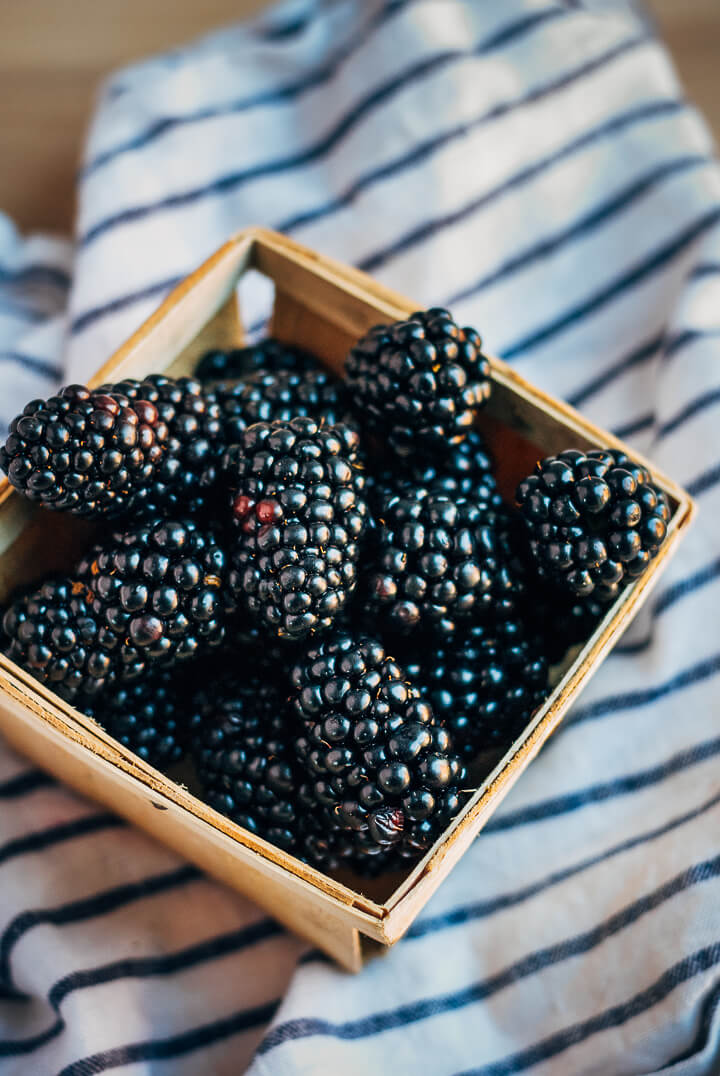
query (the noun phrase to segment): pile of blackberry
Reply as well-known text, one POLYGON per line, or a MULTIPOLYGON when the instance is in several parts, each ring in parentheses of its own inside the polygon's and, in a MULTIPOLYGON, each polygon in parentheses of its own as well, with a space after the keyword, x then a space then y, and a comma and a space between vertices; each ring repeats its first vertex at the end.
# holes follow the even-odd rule
POLYGON ((491 394, 491 367, 475 330, 459 327, 446 310, 432 309, 395 324, 375 326, 350 350, 343 378, 329 373, 315 356, 277 340, 202 356, 192 377, 154 375, 91 389, 73 385, 46 401, 34 401, 12 422, 0 462, 13 486, 44 509, 82 516, 94 524, 93 540, 66 573, 37 581, 13 595, 2 619, 2 648, 7 657, 99 724, 144 763, 168 771, 184 759, 205 802, 255 835, 323 870, 374 874, 401 869, 427 853, 491 767, 523 732, 549 693, 550 668, 587 638, 613 599, 643 572, 664 541, 670 508, 645 469, 615 451, 569 450, 539 461, 534 475, 519 478, 515 505, 502 501, 480 415, 491 394))

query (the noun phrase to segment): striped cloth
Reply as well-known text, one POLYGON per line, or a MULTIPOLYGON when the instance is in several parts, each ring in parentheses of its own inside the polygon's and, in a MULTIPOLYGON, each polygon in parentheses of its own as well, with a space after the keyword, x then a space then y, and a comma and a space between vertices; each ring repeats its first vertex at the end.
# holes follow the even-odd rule
MULTIPOLYGON (((720 175, 706 126, 685 100, 665 53, 643 16, 625 2, 401 0, 332 3, 302 0, 116 75, 105 88, 87 145, 74 243, 19 238, 6 220, 0 228, 1 418, 6 421, 27 398, 90 373, 146 316, 172 285, 240 226, 263 223, 364 268, 423 303, 448 304, 520 371, 649 454, 698 498, 701 516, 650 603, 553 740, 395 950, 354 978, 334 968, 240 897, 217 886, 118 820, 71 795, 3 748, 0 752, 0 1072, 4 1076, 193 1074, 270 1076, 511 1074, 704 1074, 720 1072, 720 559, 714 522, 720 512, 720 175)), ((246 319, 261 326, 268 300, 262 287, 247 288, 246 319)))

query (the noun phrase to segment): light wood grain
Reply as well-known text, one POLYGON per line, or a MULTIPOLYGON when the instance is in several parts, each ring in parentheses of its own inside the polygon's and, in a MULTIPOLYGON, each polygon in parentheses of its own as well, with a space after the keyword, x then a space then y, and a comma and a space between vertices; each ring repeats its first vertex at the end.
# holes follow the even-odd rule
MULTIPOLYGON (((0 208, 8 213, 24 228, 69 232, 73 218, 75 176, 84 136, 99 82, 110 71, 148 55, 182 43, 216 27, 254 13, 268 3, 263 0, 122 0, 0 0, 0 208)), ((718 70, 720 51, 720 0, 649 0, 648 6, 667 39, 690 96, 708 116, 717 136, 720 132, 720 100, 718 70)))

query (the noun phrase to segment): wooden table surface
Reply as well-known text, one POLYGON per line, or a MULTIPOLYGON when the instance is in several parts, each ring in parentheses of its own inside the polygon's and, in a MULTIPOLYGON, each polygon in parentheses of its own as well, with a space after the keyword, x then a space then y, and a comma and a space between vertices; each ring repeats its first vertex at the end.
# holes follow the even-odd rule
MULTIPOLYGON (((74 176, 97 85, 107 72, 149 54, 181 43, 209 30, 260 10, 268 0, 131 0, 14 0, 0 0, 0 209, 8 213, 24 229, 70 232, 73 214, 74 176)), ((720 0, 647 0, 668 41, 690 96, 705 112, 720 140, 720 0)))

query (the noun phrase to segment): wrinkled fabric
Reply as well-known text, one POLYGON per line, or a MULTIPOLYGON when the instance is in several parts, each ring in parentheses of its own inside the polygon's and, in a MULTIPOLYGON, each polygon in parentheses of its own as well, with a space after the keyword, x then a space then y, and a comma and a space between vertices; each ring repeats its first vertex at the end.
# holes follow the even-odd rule
MULTIPOLYGON (((313 1076, 508 1074, 711 1074, 720 1069, 720 564, 715 525, 720 505, 720 174, 706 126, 684 97, 665 51, 641 13, 625 3, 476 2, 458 0, 330 3, 296 2, 114 75, 99 101, 79 179, 79 213, 73 241, 19 237, 5 218, 0 224, 0 420, 5 425, 27 399, 89 375, 148 315, 167 291, 235 230, 254 223, 274 227, 325 253, 360 266, 422 304, 447 305, 518 371, 628 440, 697 496, 700 516, 646 607, 585 692, 567 720, 396 948, 354 978, 336 969, 242 898, 216 885, 130 827, 66 791, 0 746, 0 1073, 4 1076, 83 1076, 88 1073, 313 1076)), ((243 295, 245 321, 258 330, 267 311, 267 289, 250 286, 243 295)))

